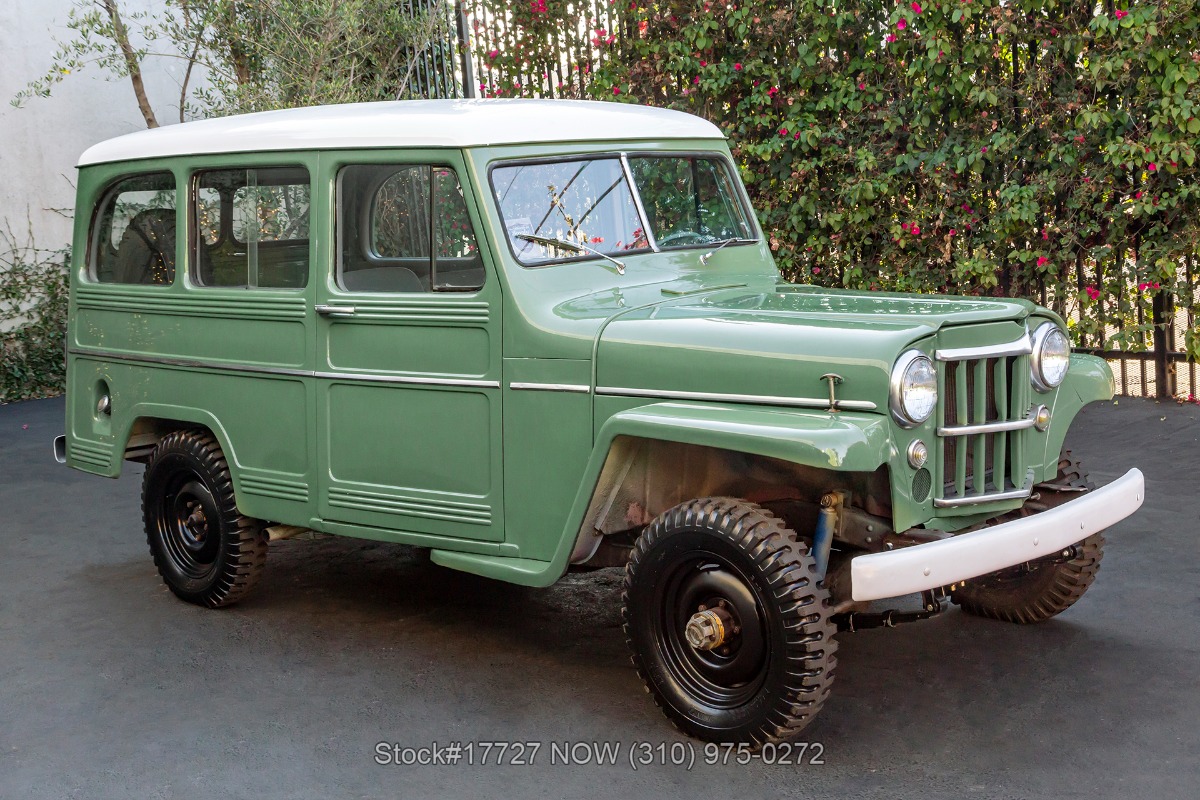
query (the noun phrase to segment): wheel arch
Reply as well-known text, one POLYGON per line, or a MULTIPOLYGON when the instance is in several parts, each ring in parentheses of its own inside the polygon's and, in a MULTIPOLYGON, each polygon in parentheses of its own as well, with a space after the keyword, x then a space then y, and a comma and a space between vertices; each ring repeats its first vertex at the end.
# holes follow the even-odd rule
POLYGON ((601 427, 555 559, 558 575, 570 563, 582 563, 593 557, 606 535, 640 527, 663 511, 695 497, 719 495, 740 497, 754 502, 807 498, 824 490, 846 488, 875 474, 888 460, 892 443, 885 419, 869 414, 796 411, 707 404, 659 403, 615 413, 601 427))
MULTIPOLYGON (((188 428, 201 428, 212 434, 216 439, 227 461, 234 466, 237 462, 232 443, 227 431, 215 415, 202 409, 161 404, 139 403, 131 409, 127 416, 128 423, 117 433, 116 438, 124 455, 122 460, 146 462, 161 439, 173 431, 188 428)), ((239 475, 234 469, 232 475, 235 492, 240 496, 239 475)))

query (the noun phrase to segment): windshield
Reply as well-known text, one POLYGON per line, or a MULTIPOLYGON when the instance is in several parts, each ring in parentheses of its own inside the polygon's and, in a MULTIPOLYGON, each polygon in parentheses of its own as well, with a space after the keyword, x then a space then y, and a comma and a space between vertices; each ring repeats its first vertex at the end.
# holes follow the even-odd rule
POLYGON ((755 238, 726 161, 719 156, 679 155, 634 156, 628 159, 628 171, 620 156, 607 155, 561 161, 501 165, 492 170, 492 184, 510 245, 520 264, 530 266, 595 256, 568 245, 579 245, 612 256, 646 251, 708 246, 712 243, 755 238), (552 244, 555 239, 565 242, 561 248, 552 244), (633 175, 634 189, 626 176, 633 175))

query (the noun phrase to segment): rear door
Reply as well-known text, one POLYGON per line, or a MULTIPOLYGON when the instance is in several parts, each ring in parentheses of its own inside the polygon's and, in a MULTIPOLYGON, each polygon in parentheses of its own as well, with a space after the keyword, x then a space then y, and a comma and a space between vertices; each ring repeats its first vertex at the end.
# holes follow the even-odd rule
POLYGON ((458 151, 372 152, 322 156, 322 176, 335 181, 334 268, 317 291, 318 439, 322 465, 319 512, 324 520, 442 537, 498 542, 503 539, 501 496, 500 290, 478 236, 480 215, 466 183, 464 164, 458 151))

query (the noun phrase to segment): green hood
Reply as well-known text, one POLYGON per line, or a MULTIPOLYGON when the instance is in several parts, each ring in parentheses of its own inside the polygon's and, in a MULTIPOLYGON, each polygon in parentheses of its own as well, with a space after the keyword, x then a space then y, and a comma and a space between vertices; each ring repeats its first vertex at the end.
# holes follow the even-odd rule
POLYGON ((833 371, 845 378, 838 390, 839 400, 870 400, 885 409, 890 371, 897 357, 912 344, 951 326, 980 325, 992 341, 1012 341, 1023 329, 1017 326, 1036 306, 1023 300, 964 298, 827 290, 806 286, 780 285, 772 292, 733 287, 670 298, 670 286, 660 292, 669 299, 613 315, 602 329, 597 349, 597 386, 612 388, 819 398, 827 396, 828 386, 819 376, 833 371))

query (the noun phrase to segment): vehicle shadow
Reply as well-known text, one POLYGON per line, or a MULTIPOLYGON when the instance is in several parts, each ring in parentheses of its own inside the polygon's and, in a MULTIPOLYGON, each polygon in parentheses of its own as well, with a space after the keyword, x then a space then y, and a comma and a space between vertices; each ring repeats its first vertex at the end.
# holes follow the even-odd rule
MULTIPOLYGON (((188 606, 168 596, 148 563, 124 565, 102 581, 146 590, 148 583, 172 605, 159 610, 186 626, 190 619, 206 630, 231 623, 271 631, 274 638, 291 639, 282 649, 330 646, 346 658, 372 660, 379 651, 402 651, 407 659, 435 663, 440 659, 468 659, 484 667, 479 676, 490 683, 486 670, 522 670, 535 663, 543 681, 571 686, 597 678, 640 695, 620 628, 621 569, 573 573, 546 590, 521 587, 443 568, 429 562, 426 550, 336 537, 328 540, 279 542, 272 546, 266 575, 254 595, 228 611, 212 612, 188 606)), ((901 627, 839 634, 838 673, 830 702, 805 735, 867 747, 925 742, 954 730, 991 746, 1022 746, 1023 727, 1033 718, 1053 716, 1085 738, 1093 715, 1079 713, 1081 700, 1111 707, 1106 714, 1118 713, 1129 662, 1136 658, 1136 646, 1113 635, 1111 628, 1096 628, 1073 619, 1079 608, 1041 625, 1018 626, 974 618, 950 606, 938 618, 901 627), (1006 733, 1019 740, 1004 745, 1006 733)))

